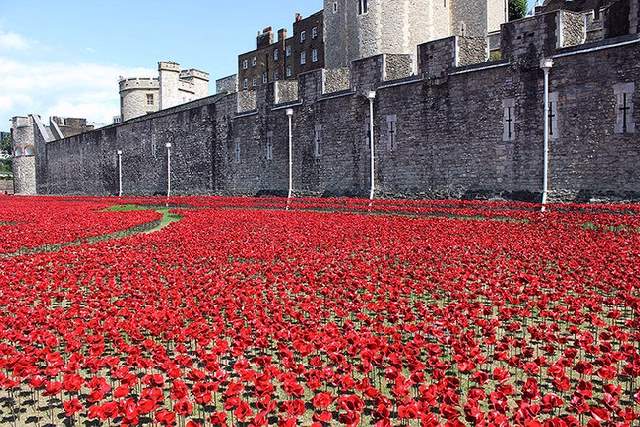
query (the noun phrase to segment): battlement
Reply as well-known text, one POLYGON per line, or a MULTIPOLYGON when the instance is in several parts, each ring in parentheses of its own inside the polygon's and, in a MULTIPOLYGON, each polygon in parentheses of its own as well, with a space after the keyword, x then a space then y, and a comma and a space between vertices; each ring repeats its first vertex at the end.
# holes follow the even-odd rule
POLYGON ((122 78, 119 82, 119 88, 120 92, 131 90, 138 90, 136 89, 144 90, 159 89, 160 86, 158 78, 122 78))
POLYGON ((175 62, 169 61, 162 61, 158 63, 158 70, 161 71, 170 71, 179 72, 181 71, 180 64, 175 62))
POLYGON ((190 69, 188 70, 182 70, 180 73, 180 79, 195 79, 193 78, 209 81, 209 73, 195 69, 190 69))

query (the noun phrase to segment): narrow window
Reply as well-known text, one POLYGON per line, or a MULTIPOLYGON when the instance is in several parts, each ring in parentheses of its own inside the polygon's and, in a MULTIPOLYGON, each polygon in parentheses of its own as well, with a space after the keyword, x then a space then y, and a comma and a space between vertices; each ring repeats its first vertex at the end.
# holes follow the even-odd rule
POLYGON ((286 76, 288 77, 292 77, 292 68, 291 66, 287 66, 286 72, 286 76))
POLYGON ((300 34, 300 42, 303 43, 306 41, 306 31, 302 31, 300 34))
POLYGON ((335 1, 333 3, 333 12, 334 14, 337 13, 338 9, 338 3, 339 2, 335 1))
POLYGON ((459 35, 462 37, 465 37, 466 35, 466 24, 463 22, 461 22, 460 25, 459 35))
POLYGON ((257 57, 253 57, 252 60, 252 67, 256 67, 257 63, 257 57))
POLYGON ((246 60, 243 60, 243 69, 246 69, 244 70, 248 69, 248 60, 244 59, 246 60))
POLYGON ((273 58, 276 63, 279 59, 279 49, 275 49, 273 53, 273 58))
POLYGON ((549 124, 549 135, 552 140, 557 140, 560 135, 560 131, 558 121, 558 92, 554 92, 549 94, 549 114, 548 118, 549 124))
POLYGON ((240 163, 241 159, 241 148, 240 141, 236 141, 235 146, 235 154, 234 152, 235 161, 236 163, 240 163))
POLYGON ((317 27, 313 27, 312 30, 312 38, 315 39, 318 37, 318 29, 317 27))
POLYGON ((249 84, 248 83, 248 79, 245 78, 243 81, 243 89, 248 89, 249 84))
POLYGON ((273 80, 276 81, 279 79, 279 75, 278 71, 274 71, 273 76, 273 80))
POLYGON ((147 101, 147 105, 154 105, 154 95, 152 94, 148 94, 146 95, 147 101))
POLYGON ((292 51, 291 46, 287 46, 286 49, 286 56, 289 57, 291 56, 292 51))
POLYGON ((387 140, 387 151, 395 151, 397 144, 397 115, 387 115, 386 118, 387 140))
POLYGON ((368 0, 358 0, 358 14, 361 15, 366 14, 368 11, 368 0))
POLYGON ((318 159, 321 155, 322 132, 322 127, 321 125, 317 125, 315 126, 314 135, 314 156, 318 159))
POLYGON ((300 58, 300 63, 301 65, 305 65, 306 63, 306 52, 302 52, 300 58))
POLYGON ((255 78, 253 78, 252 82, 252 86, 255 87, 257 86, 257 79, 255 78))
POLYGON ((318 62, 318 51, 317 49, 313 49, 312 52, 312 62, 318 62))
POLYGON ((614 92, 616 99, 616 119, 614 132, 617 134, 628 134, 635 133, 635 124, 633 116, 634 112, 634 106, 633 101, 635 89, 635 83, 631 82, 614 85, 614 92))
POLYGON ((503 101, 503 141, 507 142, 515 140, 515 99, 507 99, 503 101))
POLYGON ((266 84, 268 81, 268 76, 267 72, 263 72, 262 76, 262 80, 263 84, 266 84))
POLYGON ((274 160, 273 159, 273 132, 269 132, 267 133, 266 144, 266 157, 268 161, 274 160))

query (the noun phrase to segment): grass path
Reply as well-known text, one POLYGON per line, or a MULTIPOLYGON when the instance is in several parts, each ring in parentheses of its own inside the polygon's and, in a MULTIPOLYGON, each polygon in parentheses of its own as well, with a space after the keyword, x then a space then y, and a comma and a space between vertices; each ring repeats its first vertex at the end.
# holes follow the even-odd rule
POLYGON ((142 233, 147 234, 157 232, 173 223, 182 220, 181 215, 170 212, 170 208, 166 207, 135 205, 116 205, 104 210, 108 212, 126 212, 135 211, 154 210, 162 215, 161 219, 143 224, 124 230, 102 235, 84 238, 70 242, 43 245, 33 248, 24 248, 12 253, 0 254, 0 258, 10 258, 19 256, 55 252, 59 251, 64 248, 72 246, 78 246, 84 244, 91 244, 105 241, 125 238, 133 235, 142 233))

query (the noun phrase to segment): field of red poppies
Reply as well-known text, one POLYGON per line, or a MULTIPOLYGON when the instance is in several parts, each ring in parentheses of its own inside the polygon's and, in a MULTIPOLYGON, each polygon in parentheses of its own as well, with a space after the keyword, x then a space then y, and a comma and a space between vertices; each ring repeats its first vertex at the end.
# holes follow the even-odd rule
POLYGON ((25 198, 0 196, 0 425, 310 426, 346 425, 351 426, 636 426, 640 424, 640 206, 553 206, 544 214, 534 205, 498 202, 380 201, 295 199, 288 207, 281 199, 172 198, 171 211, 182 219, 152 233, 126 233, 110 240, 92 242, 81 239, 128 230, 157 221, 165 199, 25 198), (40 246, 73 242, 77 244, 37 252, 40 246), (142 209, 105 209, 123 204, 139 204, 142 209))

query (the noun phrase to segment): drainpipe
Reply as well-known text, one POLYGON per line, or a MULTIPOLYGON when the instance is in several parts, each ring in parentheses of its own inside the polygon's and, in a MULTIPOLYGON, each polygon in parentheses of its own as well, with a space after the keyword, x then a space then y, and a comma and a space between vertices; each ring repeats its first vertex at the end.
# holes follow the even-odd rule
POLYGON ((548 58, 546 59, 542 59, 540 66, 544 73, 544 160, 543 181, 542 204, 542 212, 546 212, 546 206, 548 197, 549 185, 549 181, 548 177, 549 171, 549 73, 554 64, 552 59, 548 58))
POLYGON ((369 129, 370 137, 370 159, 371 163, 370 168, 371 173, 370 180, 370 200, 374 200, 375 188, 375 155, 374 132, 374 101, 376 97, 376 91, 368 91, 367 98, 369 99, 370 119, 370 125, 369 129))
POLYGON ((288 193, 287 210, 289 206, 289 202, 292 197, 293 187, 293 146, 292 127, 292 123, 293 109, 289 108, 290 109, 286 109, 286 114, 288 117, 288 134, 289 156, 289 178, 288 193))
POLYGON ((168 200, 171 194, 171 152, 172 144, 170 143, 166 143, 165 146, 167 149, 167 206, 168 204, 168 200))
POLYGON ((121 150, 117 150, 118 161, 119 181, 119 186, 118 197, 122 197, 123 192, 122 187, 122 157, 123 151, 121 150))

